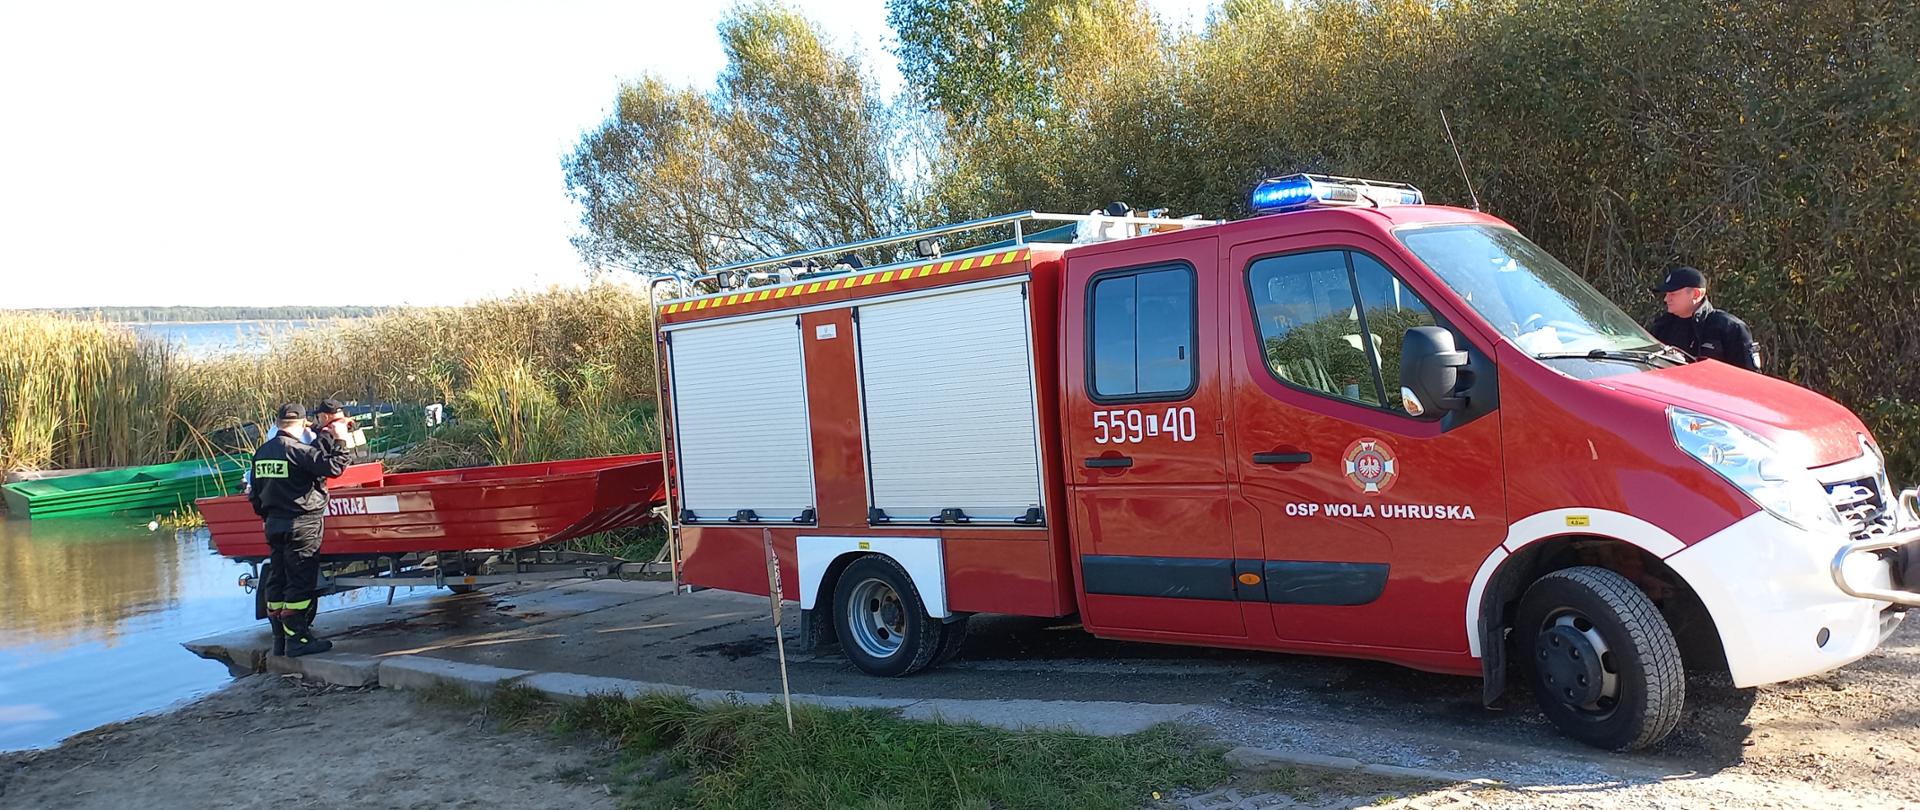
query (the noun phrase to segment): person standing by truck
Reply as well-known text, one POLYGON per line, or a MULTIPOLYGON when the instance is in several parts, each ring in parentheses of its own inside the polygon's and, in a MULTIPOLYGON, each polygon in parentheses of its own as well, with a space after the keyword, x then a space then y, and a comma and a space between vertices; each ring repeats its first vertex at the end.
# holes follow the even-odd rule
POLYGON ((1668 269, 1663 280, 1651 289, 1664 297, 1665 311, 1648 324, 1648 331, 1662 343, 1682 349, 1697 358, 1711 358, 1755 372, 1761 371, 1761 356, 1747 324, 1740 318, 1712 306, 1707 297, 1707 284, 1701 271, 1689 266, 1677 265, 1668 269))
POLYGON ((338 410, 317 412, 321 422, 312 424, 299 404, 287 403, 278 410, 278 431, 257 449, 251 462, 252 483, 247 497, 262 520, 272 558, 263 585, 269 621, 274 635, 273 652, 295 657, 327 651, 332 643, 314 636, 310 627, 316 611, 317 554, 321 544, 327 499, 325 479, 341 476, 350 462, 342 435, 346 424, 338 410), (313 427, 311 442, 301 439, 307 427, 313 427))

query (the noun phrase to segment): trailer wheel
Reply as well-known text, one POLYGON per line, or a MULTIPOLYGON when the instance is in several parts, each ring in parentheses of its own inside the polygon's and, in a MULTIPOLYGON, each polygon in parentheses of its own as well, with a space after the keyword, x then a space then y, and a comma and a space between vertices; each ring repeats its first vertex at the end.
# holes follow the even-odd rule
POLYGON ((265 594, 265 584, 271 575, 272 562, 262 562, 258 570, 259 576, 254 588, 255 621, 268 619, 268 611, 265 594))
POLYGON ((445 586, 453 595, 462 595, 474 592, 484 586, 463 584, 449 584, 445 586))
POLYGON ((907 572, 893 559, 872 554, 853 561, 840 576, 835 588, 835 618, 843 652, 860 670, 872 675, 898 677, 912 674, 929 665, 942 646, 944 626, 928 614, 907 572))
POLYGON ((1532 583, 1521 600, 1513 639, 1525 661, 1530 684, 1544 714, 1561 732, 1590 745, 1614 751, 1637 750, 1657 743, 1673 731, 1683 713, 1685 677, 1677 643, 1668 624, 1650 599, 1626 578, 1607 569, 1585 566, 1555 571, 1532 583))

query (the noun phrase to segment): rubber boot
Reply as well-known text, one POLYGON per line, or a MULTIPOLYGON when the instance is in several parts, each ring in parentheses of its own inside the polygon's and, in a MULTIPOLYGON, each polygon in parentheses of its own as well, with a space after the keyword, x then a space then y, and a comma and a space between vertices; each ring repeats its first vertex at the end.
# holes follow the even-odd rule
POLYGON ((286 652, 287 640, 284 623, 279 616, 280 610, 269 611, 268 618, 273 639, 271 654, 275 656, 284 656, 286 652))
POLYGON ((289 658, 326 652, 331 649, 332 643, 328 640, 314 637, 309 630, 309 611, 288 611, 288 615, 283 620, 285 624, 285 634, 287 638, 286 654, 289 658))

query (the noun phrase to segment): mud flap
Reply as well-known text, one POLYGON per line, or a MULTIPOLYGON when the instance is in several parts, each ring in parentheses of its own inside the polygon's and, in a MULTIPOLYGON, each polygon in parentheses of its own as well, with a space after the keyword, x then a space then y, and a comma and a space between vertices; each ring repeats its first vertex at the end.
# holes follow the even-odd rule
POLYGON ((824 645, 837 643, 837 634, 832 621, 831 610, 823 608, 800 610, 797 650, 804 652, 814 652, 824 645))
POLYGON ((1504 622, 1493 621, 1482 624, 1481 634, 1483 693, 1483 706, 1491 708, 1505 691, 1507 673, 1506 650, 1506 629, 1504 622))

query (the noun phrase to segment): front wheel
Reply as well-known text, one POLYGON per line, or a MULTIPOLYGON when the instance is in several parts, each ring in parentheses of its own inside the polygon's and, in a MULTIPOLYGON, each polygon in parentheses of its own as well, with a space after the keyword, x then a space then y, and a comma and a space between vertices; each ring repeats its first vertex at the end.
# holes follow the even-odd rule
POLYGON ((869 674, 888 677, 906 676, 930 665, 942 647, 944 626, 928 614, 908 573, 891 558, 876 555, 859 558, 847 567, 837 582, 834 596, 836 628, 844 653, 858 668, 869 674))
POLYGON ((1589 745, 1616 751, 1636 750, 1655 744, 1672 732, 1683 713, 1685 678, 1678 645, 1667 622, 1647 595, 1618 573, 1603 568, 1584 566, 1555 571, 1532 583, 1520 602, 1514 636, 1518 654, 1527 661, 1528 680, 1545 716, 1562 732, 1589 745))

